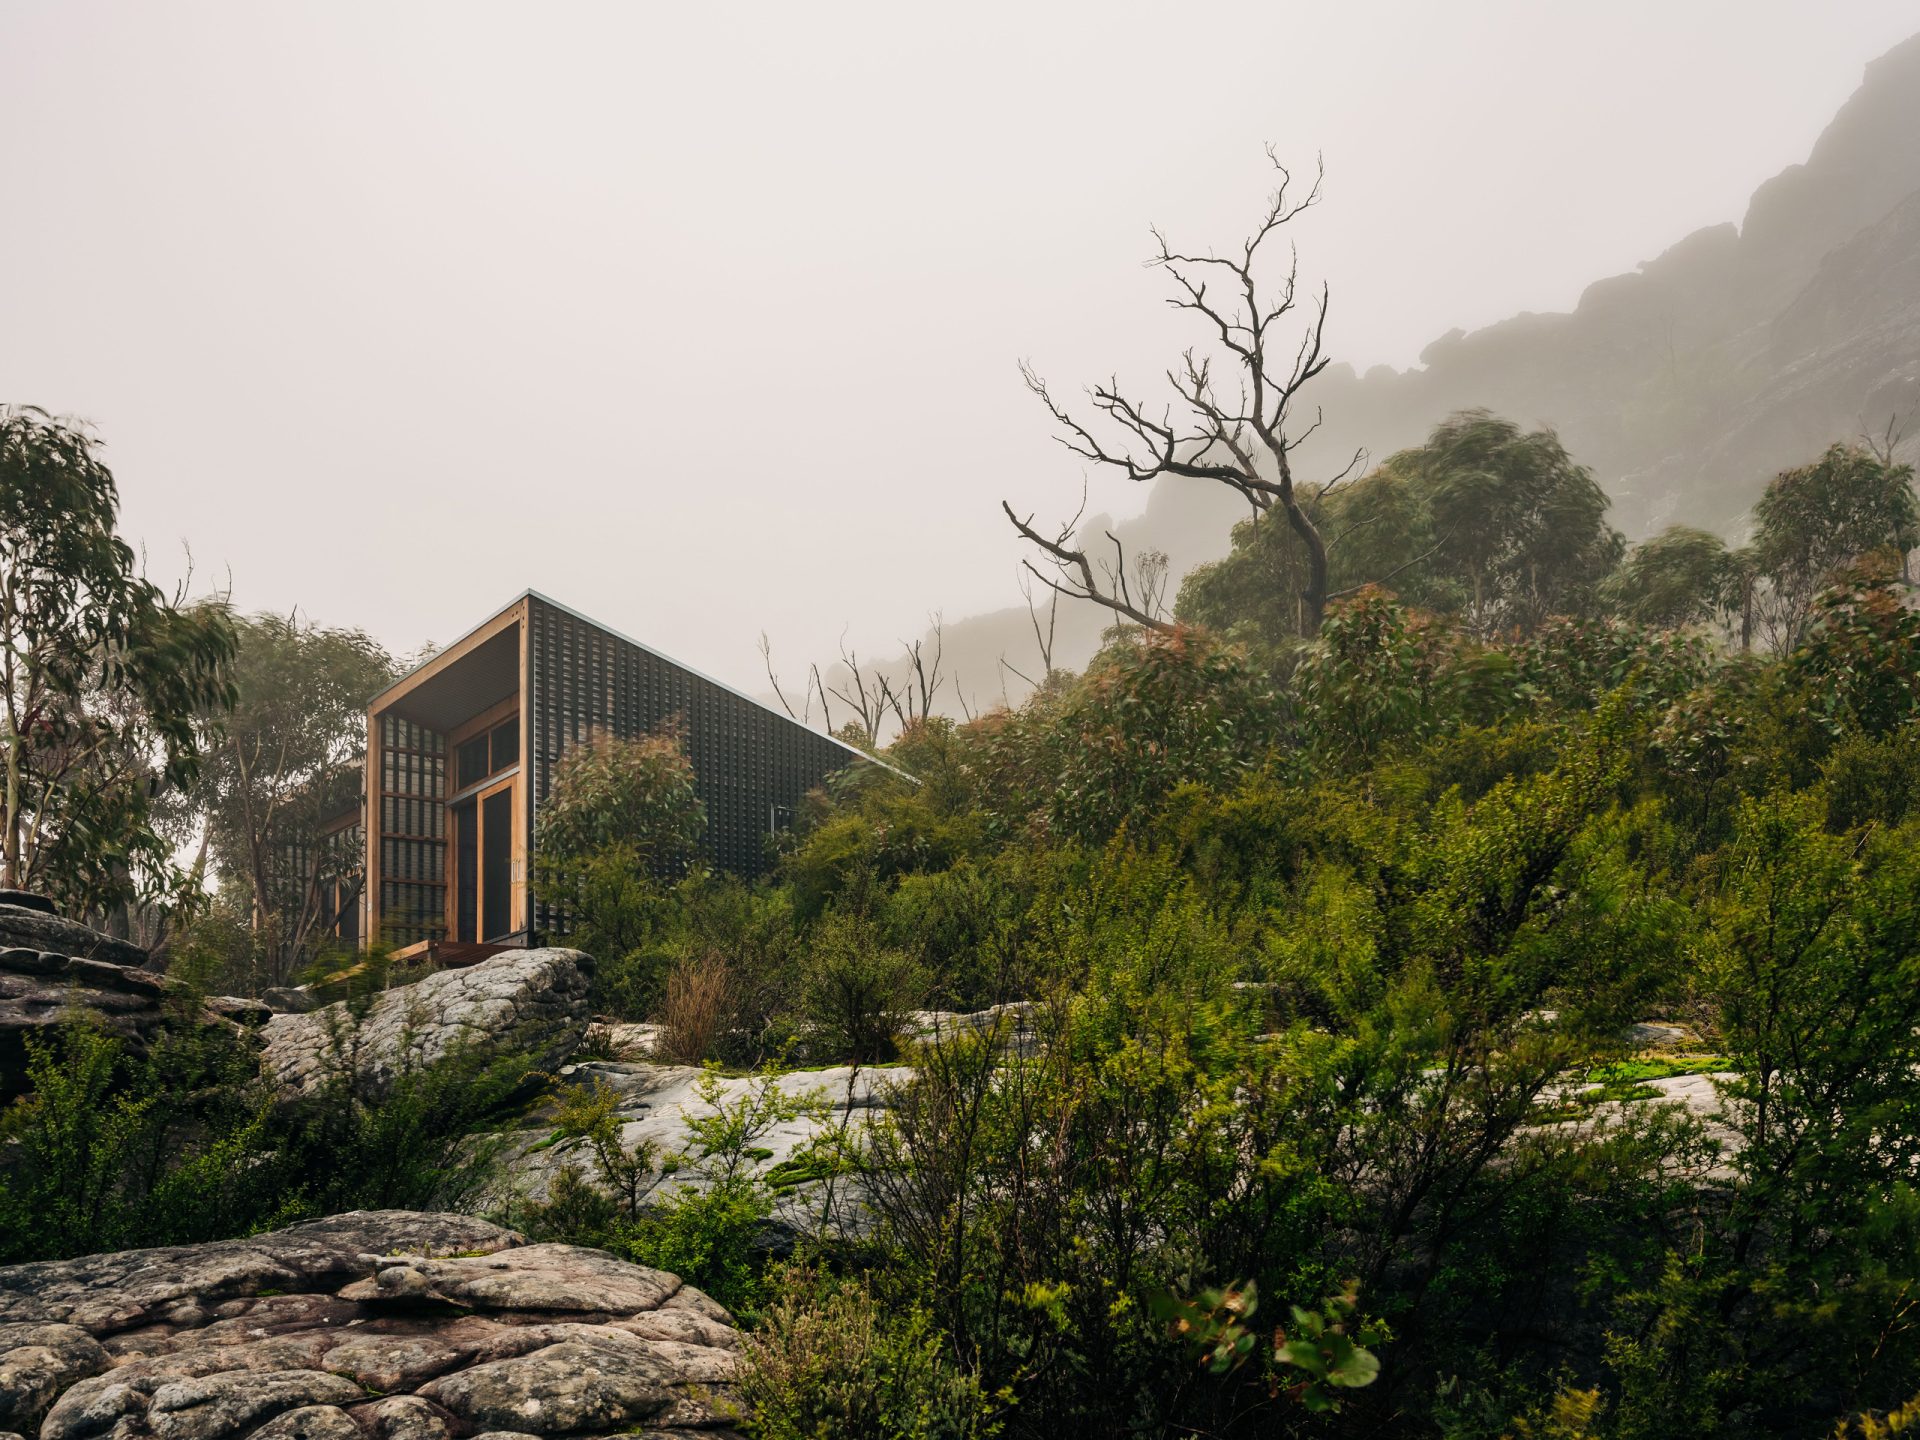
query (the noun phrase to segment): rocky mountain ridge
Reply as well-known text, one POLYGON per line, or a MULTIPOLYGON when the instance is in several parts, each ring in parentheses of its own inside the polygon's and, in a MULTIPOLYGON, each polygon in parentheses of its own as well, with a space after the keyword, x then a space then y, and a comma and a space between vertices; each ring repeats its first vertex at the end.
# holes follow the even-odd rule
MULTIPOLYGON (((1614 499, 1613 522, 1636 540, 1679 522, 1739 537, 1749 508, 1775 472, 1815 457, 1833 441, 1884 435, 1889 422, 1907 422, 1896 455, 1920 460, 1920 137, 1920 34, 1867 65, 1862 84, 1820 135, 1807 156, 1756 188, 1743 219, 1700 229, 1631 272, 1595 281, 1569 313, 1523 313, 1470 333, 1454 329, 1425 348, 1418 369, 1330 367, 1315 383, 1309 402, 1324 411, 1324 424, 1295 456, 1302 477, 1332 475, 1359 449, 1376 461, 1422 441, 1436 423, 1464 408, 1486 408, 1525 425, 1553 427, 1614 499)), ((1096 544, 1110 527, 1134 556, 1150 548, 1166 552, 1174 577, 1223 554, 1244 505, 1210 482, 1162 478, 1142 514, 1120 523, 1096 514, 1080 530, 1096 544)), ((1037 663, 1028 612, 1014 607, 947 623, 943 634, 948 672, 968 677, 975 702, 991 701, 1004 675, 1011 699, 1026 687, 999 665, 1003 656, 1031 676, 1037 663)), ((1061 604, 1056 662, 1078 667, 1091 654, 1111 617, 1094 606, 1061 604)))

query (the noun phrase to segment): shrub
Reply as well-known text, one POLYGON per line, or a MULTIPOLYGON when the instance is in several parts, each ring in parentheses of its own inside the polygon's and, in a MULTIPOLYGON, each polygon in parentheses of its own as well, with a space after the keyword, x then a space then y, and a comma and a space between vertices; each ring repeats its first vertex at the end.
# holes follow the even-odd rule
POLYGON ((905 1013, 923 998, 926 978, 910 956, 883 943, 877 925, 864 915, 838 910, 828 913, 810 935, 804 963, 803 1010, 812 1027, 810 1039, 823 1053, 862 1063, 894 1056, 905 1013))
POLYGON ((881 1440, 966 1440, 998 1434, 997 1406, 975 1377, 953 1365, 925 1311, 914 1306, 901 1311, 882 1305, 862 1282, 832 1279, 813 1269, 795 1265, 779 1275, 774 1298, 749 1341, 737 1383, 760 1440, 815 1440, 826 1435, 881 1440))
POLYGON ((561 859, 580 857, 626 846, 644 869, 660 872, 683 868, 696 849, 705 828, 705 812, 695 790, 694 773, 679 733, 667 732, 627 739, 603 731, 565 749, 554 765, 550 791, 540 810, 539 852, 561 859))
POLYGON ((132 1055, 82 1011, 53 1034, 28 1040, 30 1091, 0 1115, 0 1146, 7 1160, 0 1178, 0 1263, 144 1246, 200 1242, 271 1229, 308 1215, 360 1208, 449 1208, 472 1197, 485 1173, 488 1149, 471 1138, 476 1127, 525 1087, 526 1059, 459 1054, 399 1076, 389 1095, 373 1100, 339 1077, 324 1093, 294 1105, 281 1105, 259 1077, 250 1046, 215 1027, 185 1027, 161 1035, 144 1055, 132 1055))

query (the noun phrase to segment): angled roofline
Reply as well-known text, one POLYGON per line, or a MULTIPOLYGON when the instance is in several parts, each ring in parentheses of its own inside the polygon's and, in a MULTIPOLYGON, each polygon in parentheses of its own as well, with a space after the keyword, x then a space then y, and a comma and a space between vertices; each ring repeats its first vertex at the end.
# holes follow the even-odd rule
POLYGON ((850 745, 825 731, 819 731, 749 694, 628 635, 537 590, 528 587, 461 635, 422 659, 372 697, 365 706, 370 712, 389 694, 407 685, 415 676, 529 600, 536 600, 606 633, 763 710, 778 719, 811 731, 844 751, 850 758, 869 762, 917 784, 917 779, 889 762, 850 745))

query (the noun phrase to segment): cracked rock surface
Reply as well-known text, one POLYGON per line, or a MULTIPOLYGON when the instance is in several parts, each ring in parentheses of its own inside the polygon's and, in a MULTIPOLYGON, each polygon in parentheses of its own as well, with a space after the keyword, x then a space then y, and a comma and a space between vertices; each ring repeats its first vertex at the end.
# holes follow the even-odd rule
POLYGON ((356 1026, 342 1001, 306 1013, 276 1014, 265 1025, 262 1070, 290 1095, 308 1094, 323 1087, 341 1067, 350 1067, 358 1083, 375 1095, 386 1091, 403 1069, 429 1064, 470 1046, 494 1052, 527 1051, 538 1069, 558 1066, 580 1045, 590 1019, 589 988, 594 962, 584 953, 560 947, 507 951, 465 968, 444 970, 380 995, 356 1026))
POLYGON ((0 1433, 66 1440, 455 1440, 500 1434, 581 1439, 628 1434, 731 1436, 735 1412, 730 1386, 740 1339, 726 1310, 676 1277, 577 1246, 528 1244, 513 1231, 462 1215, 387 1211, 347 1213, 249 1239, 0 1267, 0 1433))

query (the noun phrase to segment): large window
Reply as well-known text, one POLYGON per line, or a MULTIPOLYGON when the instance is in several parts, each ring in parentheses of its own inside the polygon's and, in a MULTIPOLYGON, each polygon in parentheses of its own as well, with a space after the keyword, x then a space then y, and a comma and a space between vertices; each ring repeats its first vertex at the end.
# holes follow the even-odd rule
POLYGON ((464 791, 517 763, 519 746, 519 717, 513 716, 488 731, 476 735, 460 744, 457 751, 457 790, 464 791))

